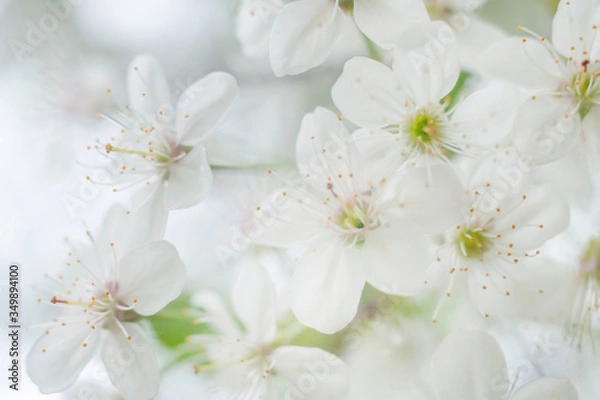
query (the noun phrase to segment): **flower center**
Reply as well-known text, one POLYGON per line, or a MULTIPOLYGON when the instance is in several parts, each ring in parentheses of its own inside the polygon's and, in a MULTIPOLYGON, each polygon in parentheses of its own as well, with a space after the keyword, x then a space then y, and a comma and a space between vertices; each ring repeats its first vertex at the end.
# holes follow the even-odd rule
POLYGON ((600 95, 600 88, 597 84, 599 73, 591 71, 588 68, 590 61, 586 60, 581 63, 582 70, 573 75, 570 82, 565 85, 569 88, 573 95, 580 103, 580 116, 583 118, 589 111, 594 104, 592 101, 600 95))
POLYGON ((344 11, 350 14, 353 13, 354 5, 354 0, 340 0, 339 3, 339 7, 344 11))
POLYGON ((443 5, 438 3, 438 1, 434 0, 426 0, 425 3, 427 11, 430 16, 431 20, 445 20, 450 17, 452 13, 451 9, 443 5))
POLYGON ((586 277, 596 278, 600 283, 600 238, 597 237, 590 240, 585 249, 581 257, 580 268, 580 273, 586 277))
POLYGON ((365 214, 365 210, 353 203, 349 203, 346 207, 341 209, 338 219, 338 225, 345 229, 350 230, 357 229, 361 229, 365 227, 364 219, 366 215, 365 214))
POLYGON ((170 155, 156 152, 152 147, 149 147, 148 150, 142 150, 130 149, 115 147, 112 144, 108 143, 105 146, 106 153, 109 154, 112 152, 116 153, 141 156, 142 158, 146 159, 160 163, 169 163, 171 160, 170 155))
POLYGON ((408 134, 410 143, 415 148, 425 152, 431 152, 431 146, 435 147, 439 144, 441 129, 441 125, 437 116, 426 113, 420 113, 417 115, 408 119, 404 132, 408 134))
POLYGON ((491 242, 489 238, 484 235, 482 231, 471 229, 462 229, 455 238, 455 243, 461 254, 465 257, 469 258, 473 257, 478 258, 482 256, 491 246, 491 242))
POLYGON ((147 160, 161 164, 167 164, 178 161, 187 155, 192 150, 191 146, 176 145, 168 146, 162 144, 158 146, 153 146, 152 142, 148 142, 147 147, 140 149, 133 149, 117 147, 108 142, 105 146, 106 154, 116 153, 139 156, 147 160))

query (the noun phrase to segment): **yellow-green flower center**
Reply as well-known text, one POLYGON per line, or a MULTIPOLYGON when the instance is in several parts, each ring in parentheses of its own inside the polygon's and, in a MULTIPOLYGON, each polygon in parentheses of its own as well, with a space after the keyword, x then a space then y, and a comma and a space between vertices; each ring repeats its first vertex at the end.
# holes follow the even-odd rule
POLYGON ((416 118, 412 123, 411 130, 411 134, 413 139, 426 143, 430 142, 437 134, 437 132, 434 119, 426 115, 421 115, 416 118))
POLYGON ((348 230, 361 229, 365 227, 364 219, 365 215, 364 210, 354 204, 351 204, 341 210, 338 218, 338 222, 339 226, 343 228, 348 230))
POLYGON ((572 78, 568 85, 575 98, 580 101, 579 114, 583 119, 594 105, 594 99, 600 96, 600 88, 597 83, 598 73, 590 72, 588 69, 589 61, 582 62, 583 70, 575 75, 572 78))
POLYGON ((582 254, 581 259, 581 267, 580 272, 585 275, 590 277, 594 277, 600 281, 600 238, 596 237, 592 238, 586 246, 582 254))
POLYGON ((417 149, 423 152, 431 152, 433 149, 438 147, 441 134, 441 125, 437 116, 426 113, 421 113, 408 119, 403 131, 409 136, 409 140, 413 148, 417 149))
POLYGON ((479 258, 483 256, 486 251, 490 248, 491 243, 489 238, 484 235, 482 231, 470 229, 463 229, 458 234, 455 240, 456 245, 462 255, 468 258, 474 257, 475 258, 479 258))
POLYGON ((353 13, 354 5, 354 0, 340 0, 339 5, 340 8, 346 12, 351 14, 353 13))

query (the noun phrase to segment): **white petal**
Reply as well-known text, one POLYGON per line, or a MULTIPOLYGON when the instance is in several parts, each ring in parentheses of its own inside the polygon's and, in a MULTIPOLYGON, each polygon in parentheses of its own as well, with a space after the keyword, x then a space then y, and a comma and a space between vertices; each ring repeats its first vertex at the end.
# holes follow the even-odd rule
POLYGON ((576 389, 568 379, 550 378, 545 377, 531 382, 518 390, 514 395, 510 397, 510 400, 577 400, 579 397, 576 389))
POLYGON ((432 167, 414 169, 401 178, 398 184, 398 190, 396 199, 401 208, 400 212, 402 216, 413 221, 428 233, 441 233, 461 219, 466 200, 463 186, 455 170, 446 165, 437 165, 432 167))
POLYGON ((460 65, 456 51, 456 38, 453 30, 446 23, 439 21, 411 26, 404 34, 401 42, 396 45, 393 57, 393 69, 402 80, 404 86, 408 92, 407 96, 415 101, 417 106, 425 106, 431 103, 436 103, 453 89, 458 79, 460 72, 460 65))
MULTIPOLYGON (((592 169, 597 170, 600 166, 600 135, 597 134, 600 129, 600 107, 594 106, 585 117, 582 123, 582 130, 584 134, 583 140, 584 152, 587 156, 587 159, 592 162, 592 169)), ((575 151, 578 156, 581 154, 576 147, 575 151)))
POLYGON ((193 146, 217 129, 223 123, 239 93, 239 89, 235 77, 228 73, 222 72, 214 72, 199 80, 186 89, 180 97, 177 104, 176 119, 177 134, 180 135, 180 143, 187 146, 193 146))
POLYGON ((283 346, 276 349, 273 353, 273 370, 284 382, 287 398, 300 398, 310 400, 321 400, 342 399, 350 385, 347 368, 343 361, 334 355, 317 348, 312 348, 293 346, 283 346))
POLYGON ((81 372, 94 355, 101 338, 101 332, 93 330, 82 320, 81 322, 67 322, 65 326, 58 326, 42 336, 32 346, 27 357, 27 371, 30 378, 39 388, 42 393, 53 393, 64 391, 74 383, 81 372))
POLYGON ((197 145, 184 158, 174 163, 170 168, 169 174, 164 193, 164 199, 165 205, 168 210, 173 210, 187 208, 192 206, 205 199, 208 195, 212 185, 213 177, 211 169, 206 159, 205 149, 201 145, 197 145))
POLYGON ((266 52, 269 48, 270 32, 276 16, 280 8, 275 2, 268 0, 242 0, 241 4, 237 12, 236 23, 236 35, 241 44, 244 54, 249 57, 254 57, 266 52))
POLYGON ((503 387, 502 384, 507 374, 507 367, 503 352, 494 338, 487 333, 475 331, 470 332, 456 331, 445 338, 435 353, 432 360, 433 372, 433 385, 438 399, 485 400, 504 400, 509 387, 503 387))
POLYGON ((185 284, 186 276, 185 266, 174 246, 166 241, 156 241, 138 248, 129 253, 121 260, 118 279, 119 287, 117 295, 120 300, 128 304, 132 304, 137 299, 136 305, 134 309, 140 315, 152 315, 159 311, 180 295, 185 284))
POLYGON ((562 157, 571 150, 581 134, 581 120, 569 99, 546 96, 539 96, 534 99, 530 99, 521 105, 512 127, 514 145, 526 162, 534 164, 542 164, 557 160, 562 157))
POLYGON ((300 0, 285 5, 275 20, 271 34, 270 55, 272 68, 276 76, 302 73, 324 62, 341 31, 344 15, 337 7, 336 3, 328 0, 300 0))
POLYGON ((557 51, 566 57, 573 57, 573 61, 594 60, 600 56, 600 40, 597 39, 597 29, 594 29, 600 19, 600 4, 594 0, 579 0, 577 1, 561 1, 553 20, 552 33, 552 43, 557 51))
POLYGON ((328 185, 333 183, 333 188, 342 198, 350 198, 354 193, 353 187, 355 179, 350 176, 358 176, 361 171, 358 158, 358 153, 352 137, 341 120, 329 110, 318 106, 313 113, 308 114, 303 118, 296 144, 296 156, 298 169, 308 182, 321 193, 328 191, 328 185), (333 175, 340 178, 332 179, 333 175))
POLYGON ((401 38, 406 28, 413 24, 425 23, 430 21, 428 13, 423 0, 355 0, 353 13, 356 23, 363 33, 378 45, 386 49, 393 47, 401 38))
POLYGON ((479 63, 483 72, 493 78, 500 79, 530 89, 549 89, 554 90, 561 84, 562 76, 560 69, 551 53, 537 39, 529 38, 524 42, 519 38, 514 37, 497 41, 487 48, 480 56, 479 63))
POLYGON ((388 293, 398 295, 413 295, 424 289, 424 283, 428 266, 432 263, 433 257, 428 250, 428 242, 420 227, 408 220, 397 219, 384 223, 382 227, 365 233, 365 241, 362 247, 358 250, 361 257, 361 263, 364 267, 367 282, 379 290, 388 293))
POLYGON ((572 308, 572 299, 576 288, 572 271, 568 269, 539 258, 525 259, 517 264, 507 257, 503 259, 495 258, 487 261, 483 264, 472 263, 469 273, 469 290, 471 299, 476 307, 483 315, 487 315, 491 318, 515 318, 545 322, 561 322, 567 320, 572 308))
POLYGON ((301 258, 296 267, 292 281, 290 307, 300 322, 323 333, 332 334, 342 329, 353 319, 356 314, 365 280, 363 267, 359 261, 356 252, 348 249, 335 238, 326 242, 319 243, 317 247, 310 250, 301 258))
POLYGON ((466 19, 466 13, 459 17, 459 21, 467 20, 466 25, 463 29, 458 29, 457 38, 457 51, 461 63, 465 68, 476 72, 480 71, 479 58, 480 54, 485 50, 493 43, 508 36, 500 29, 493 24, 482 19, 477 18, 470 14, 466 19))
POLYGON ((505 207, 501 205, 501 212, 494 226, 494 233, 499 233, 503 236, 496 240, 517 252, 532 250, 540 246, 546 241, 566 229, 569 223, 570 210, 566 201, 561 195, 548 186, 533 186, 515 197, 517 204, 505 207))
POLYGON ((93 236, 95 241, 105 263, 113 262, 115 251, 119 259, 132 250, 141 246, 151 241, 159 240, 163 237, 164 233, 166 218, 166 214, 160 211, 165 208, 159 206, 160 202, 156 203, 153 199, 144 206, 136 210, 131 210, 120 204, 116 204, 110 207, 103 218, 102 226, 98 234, 93 236), (114 246, 109 245, 114 242, 114 246))
POLYGON ((362 57, 356 57, 345 63, 342 74, 332 88, 332 96, 333 100, 344 116, 358 126, 371 128, 383 127, 403 120, 401 111, 405 108, 405 95, 400 81, 391 69, 377 61, 362 57))
POLYGON ((314 204, 315 201, 308 197, 305 189, 300 187, 282 188, 269 195, 255 213, 255 220, 262 229, 253 237, 254 242, 277 247, 284 247, 308 241, 322 232, 322 225, 319 220, 325 215, 325 207, 321 204, 314 204), (319 212, 319 207, 323 208, 323 212, 319 212))
POLYGON ((268 344, 275 338, 276 330, 276 294, 274 285, 264 267, 253 260, 253 262, 243 264, 238 272, 233 285, 232 294, 232 304, 236 314, 245 327, 250 339, 259 343, 268 344))
POLYGON ((501 144, 510 134, 513 122, 517 114, 519 105, 527 98, 522 91, 504 84, 496 84, 476 91, 459 103, 452 117, 451 125, 453 129, 465 136, 464 140, 472 146, 477 146, 487 150, 497 144, 501 144))
POLYGON ((128 78, 128 87, 130 103, 130 107, 134 110, 152 121, 156 117, 159 110, 165 108, 172 109, 171 98, 167 81, 162 69, 157 60, 149 54, 137 56, 132 62, 129 67, 128 78))
POLYGON ((158 392, 160 379, 157 357, 152 343, 138 324, 126 322, 122 324, 130 338, 130 340, 119 327, 112 325, 108 331, 102 352, 102 356, 110 381, 127 400, 147 400, 154 397, 158 392))

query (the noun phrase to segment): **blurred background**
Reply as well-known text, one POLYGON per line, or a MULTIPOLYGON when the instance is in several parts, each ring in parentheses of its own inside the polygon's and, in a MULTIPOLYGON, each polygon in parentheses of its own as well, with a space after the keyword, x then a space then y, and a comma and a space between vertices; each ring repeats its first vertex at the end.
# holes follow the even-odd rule
MULTIPOLYGON (((8 266, 11 261, 21 263, 21 312, 23 321, 38 322, 37 310, 27 295, 28 287, 46 273, 60 268, 65 251, 62 238, 82 231, 81 220, 100 221, 108 200, 105 193, 86 183, 80 164, 85 158, 85 148, 109 128, 97 114, 121 108, 126 102, 127 66, 136 54, 152 53, 162 65, 174 94, 210 72, 222 69, 238 77, 241 93, 231 116, 207 147, 215 154, 210 163, 216 166, 214 195, 208 201, 190 209, 171 213, 166 237, 177 246, 188 267, 192 281, 201 286, 218 285, 216 246, 231 243, 232 229, 243 221, 249 201, 261 201, 256 188, 269 188, 263 181, 267 166, 292 166, 296 136, 302 116, 317 106, 333 107, 329 92, 345 60, 354 55, 367 53, 361 41, 340 44, 325 64, 300 76, 274 78, 266 54, 252 59, 243 56, 235 35, 236 1, 226 0, 0 0, 0 264, 8 266), (231 173, 232 168, 246 167, 243 172, 231 173)), ((490 0, 476 13, 507 32, 513 34, 518 24, 548 36, 557 0, 490 0)), ((22 370, 20 395, 7 391, 3 377, 0 398, 62 398, 63 395, 41 396, 22 370)), ((21 360, 38 333, 25 330, 23 334, 21 360)), ((110 394, 99 387, 95 398, 109 398, 110 394)), ((6 335, 1 334, 2 361, 6 352, 6 335)), ((8 269, 1 266, 0 284, 4 284, 8 269)), ((166 386, 175 390, 178 386, 175 380, 166 386)))

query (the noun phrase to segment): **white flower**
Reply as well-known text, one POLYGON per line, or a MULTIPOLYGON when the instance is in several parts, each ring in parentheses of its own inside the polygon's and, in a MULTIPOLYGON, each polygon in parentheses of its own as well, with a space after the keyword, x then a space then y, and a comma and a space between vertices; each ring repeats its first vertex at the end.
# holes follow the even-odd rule
MULTIPOLYGON (((430 277, 434 281, 444 274, 447 287, 444 299, 451 296, 453 286, 460 281, 466 281, 470 299, 483 315, 507 316, 525 315, 536 303, 548 301, 542 296, 553 296, 547 288, 549 268, 539 269, 534 260, 540 254, 539 247, 566 228, 569 222, 569 209, 565 200, 547 186, 520 185, 511 187, 506 180, 498 179, 472 186, 468 193, 467 207, 462 218, 447 233, 437 252, 437 259, 430 268, 430 277)), ((443 300, 441 300, 435 313, 436 315, 443 300)))
POLYGON ((600 53, 597 31, 600 20, 600 4, 595 1, 562 1, 559 5, 553 21, 551 45, 547 39, 521 27, 534 38, 510 38, 496 42, 481 55, 481 64, 490 76, 516 84, 530 92, 532 98, 522 105, 520 115, 513 128, 515 144, 521 152, 529 155, 535 163, 546 163, 562 157, 579 141, 586 143, 587 152, 597 157, 599 148, 596 132, 599 126, 600 85, 598 81, 600 53), (581 131, 583 119, 583 137, 581 131))
POLYGON ((237 18, 237 34, 246 55, 258 55, 261 48, 269 47, 271 66, 276 76, 302 73, 323 63, 343 32, 346 19, 345 13, 352 14, 359 28, 376 43, 385 48, 390 48, 401 38, 405 28, 413 24, 430 21, 423 0, 299 0, 295 1, 277 0, 243 0, 237 18))
POLYGON ((430 260, 426 232, 437 232, 448 227, 456 216, 451 211, 459 209, 462 190, 456 176, 443 166, 427 169, 417 169, 396 179, 390 175, 375 181, 370 176, 381 175, 380 165, 376 163, 362 165, 352 142, 352 138, 338 117, 326 109, 318 108, 303 119, 297 143, 297 162, 304 181, 303 186, 283 188, 278 191, 280 205, 270 225, 256 241, 277 246, 305 243, 309 248, 299 260, 294 272, 290 301, 292 311, 302 323, 325 333, 334 333, 348 324, 355 316, 365 281, 384 292, 392 294, 411 295, 422 289, 427 266, 430 260))
POLYGON ((106 116, 121 127, 108 142, 101 144, 101 150, 117 162, 111 181, 101 183, 113 185, 114 192, 131 187, 141 188, 149 186, 145 201, 149 201, 155 197, 162 198, 167 210, 186 208, 195 204, 207 197, 212 181, 212 174, 207 160, 203 143, 222 123, 237 96, 239 90, 234 77, 224 72, 213 72, 184 90, 174 110, 171 101, 171 94, 165 77, 157 61, 148 54, 136 58, 130 66, 128 81, 130 104, 126 105, 124 112, 117 112, 116 117, 106 116))
POLYGON ((500 144, 507 132, 515 110, 513 100, 518 94, 507 87, 493 86, 476 92, 467 98, 455 109, 448 109, 448 103, 442 103, 443 98, 455 87, 461 69, 452 43, 434 43, 431 38, 442 37, 451 29, 441 21, 413 27, 408 31, 412 34, 395 48, 392 69, 379 62, 361 57, 354 58, 346 63, 342 74, 332 89, 332 98, 345 117, 363 129, 356 132, 362 146, 379 157, 389 158, 388 164, 395 167, 425 159, 427 165, 430 159, 439 159, 447 162, 452 153, 472 155, 481 154, 500 144))
POLYGON ((216 373, 210 379, 218 386, 213 397, 226 399, 235 398, 260 399, 295 398, 318 399, 342 399, 349 385, 345 364, 337 357, 318 348, 312 348, 277 344, 291 339, 283 332, 277 333, 277 320, 275 287, 263 267, 257 264, 248 264, 239 270, 232 289, 232 304, 235 316, 231 315, 218 296, 211 292, 200 292, 193 299, 194 304, 203 309, 202 317, 197 321, 209 323, 216 333, 189 336, 187 347, 197 352, 200 345, 203 351, 195 368, 197 373, 216 373), (241 330, 237 320, 244 326, 241 330))
POLYGON ((135 321, 140 316, 153 315, 179 296, 185 283, 185 267, 176 250, 170 243, 162 240, 144 241, 150 231, 145 226, 135 232, 133 228, 140 228, 126 217, 124 209, 114 208, 108 216, 105 229, 97 240, 87 231, 88 244, 80 246, 71 246, 66 271, 56 278, 49 278, 58 287, 50 289, 37 302, 65 311, 63 315, 53 319, 45 333, 31 348, 27 360, 28 375, 43 393, 61 392, 71 386, 99 347, 102 347, 102 357, 112 384, 128 399, 146 400, 158 392, 159 373, 157 360, 151 341, 135 321))
POLYGON ((568 379, 552 378, 546 377, 532 381, 515 390, 520 371, 516 371, 516 377, 512 383, 509 379, 507 363, 504 355, 497 341, 490 335, 484 332, 476 331, 467 332, 463 331, 458 331, 449 335, 438 348, 432 360, 433 386, 438 399, 486 400, 531 400, 535 399, 575 400, 579 398, 576 390, 568 379))

